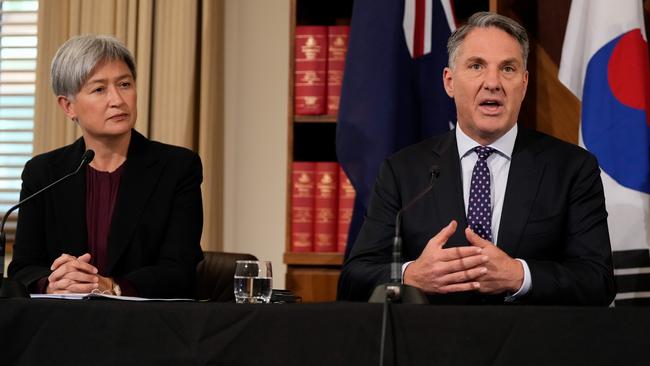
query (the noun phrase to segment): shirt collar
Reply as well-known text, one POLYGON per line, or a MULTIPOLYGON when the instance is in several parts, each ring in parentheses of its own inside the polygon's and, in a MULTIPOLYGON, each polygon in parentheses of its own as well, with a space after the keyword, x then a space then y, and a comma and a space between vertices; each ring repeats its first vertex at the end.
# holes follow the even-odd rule
MULTIPOLYGON (((516 123, 508 132, 488 146, 493 148, 500 154, 510 160, 511 158, 518 130, 518 126, 516 123)), ((469 154, 476 147, 481 145, 472 139, 466 134, 462 130, 458 122, 456 125, 456 137, 459 156, 462 158, 469 154)))

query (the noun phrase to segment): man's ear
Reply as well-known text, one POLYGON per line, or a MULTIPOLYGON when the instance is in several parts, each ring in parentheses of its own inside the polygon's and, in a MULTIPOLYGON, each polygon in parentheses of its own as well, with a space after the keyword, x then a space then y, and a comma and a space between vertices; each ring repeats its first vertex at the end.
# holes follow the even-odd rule
POLYGON ((453 74, 452 70, 448 67, 445 67, 443 71, 443 82, 445 90, 449 97, 453 98, 454 96, 453 79, 453 74))
POLYGON ((76 118, 76 114, 74 111, 74 107, 72 103, 68 97, 59 95, 57 98, 57 102, 67 117, 73 120, 76 118))

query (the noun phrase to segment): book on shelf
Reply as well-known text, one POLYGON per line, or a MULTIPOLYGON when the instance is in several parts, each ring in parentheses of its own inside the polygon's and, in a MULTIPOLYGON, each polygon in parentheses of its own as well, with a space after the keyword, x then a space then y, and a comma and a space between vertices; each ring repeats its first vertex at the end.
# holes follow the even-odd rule
POLYGON ((346 25, 340 25, 326 26, 316 25, 314 26, 296 26, 295 30, 294 51, 295 56, 294 63, 294 115, 338 115, 341 91, 348 45, 350 26, 346 25))
POLYGON ((325 114, 327 110, 326 96, 327 92, 327 26, 297 26, 295 30, 295 35, 294 96, 294 114, 299 115, 316 115, 325 114))
POLYGON ((345 251, 354 202, 355 194, 354 188, 338 163, 334 162, 303 162, 297 161, 292 164, 291 229, 291 235, 290 252, 327 252, 332 253, 345 251))
POLYGON ((313 226, 314 204, 315 176, 315 162, 293 162, 292 168, 291 211, 291 252, 311 252, 313 249, 313 226))
POLYGON ((338 186, 338 181, 339 165, 335 162, 315 162, 315 172, 316 188, 314 194, 314 252, 335 252, 337 249, 337 240, 338 186))
POLYGON ((344 253, 347 245, 349 228, 352 218, 355 197, 356 195, 355 190, 351 182, 345 173, 342 167, 339 168, 338 211, 338 232, 337 251, 343 253, 344 253))
POLYGON ((338 114, 345 62, 348 45, 349 26, 346 25, 328 26, 328 49, 327 72, 327 115, 336 115, 338 114))

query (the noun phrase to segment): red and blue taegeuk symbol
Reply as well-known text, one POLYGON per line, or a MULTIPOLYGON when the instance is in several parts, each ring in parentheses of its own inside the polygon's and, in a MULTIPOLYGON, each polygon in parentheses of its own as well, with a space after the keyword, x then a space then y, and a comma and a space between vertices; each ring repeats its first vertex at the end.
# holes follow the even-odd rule
POLYGON ((582 104, 582 135, 585 147, 596 155, 602 169, 620 184, 628 188, 650 194, 650 105, 650 67, 647 42, 643 38, 639 29, 634 29, 615 38, 597 51, 589 62, 586 73, 582 104))

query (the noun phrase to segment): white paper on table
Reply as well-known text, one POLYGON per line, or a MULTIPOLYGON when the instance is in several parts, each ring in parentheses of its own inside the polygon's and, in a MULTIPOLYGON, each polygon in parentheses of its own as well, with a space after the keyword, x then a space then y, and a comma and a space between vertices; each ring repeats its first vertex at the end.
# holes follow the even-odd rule
POLYGON ((185 298, 149 298, 126 296, 119 296, 106 294, 92 293, 71 293, 69 294, 32 294, 29 296, 33 299, 54 299, 77 300, 100 299, 108 299, 124 301, 166 301, 170 302, 181 301, 188 301, 192 302, 196 300, 185 298))

